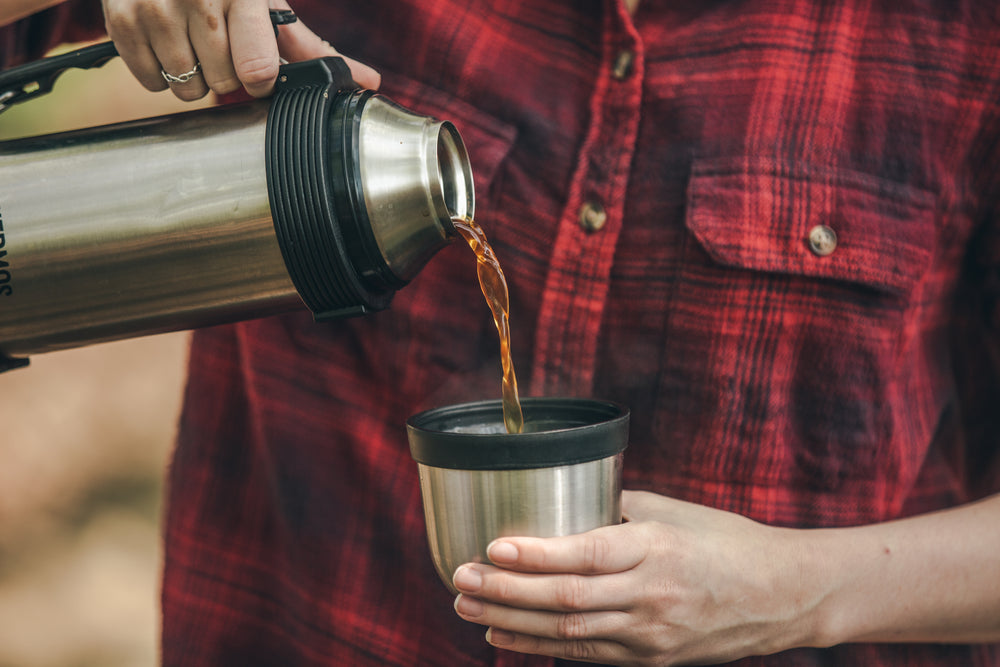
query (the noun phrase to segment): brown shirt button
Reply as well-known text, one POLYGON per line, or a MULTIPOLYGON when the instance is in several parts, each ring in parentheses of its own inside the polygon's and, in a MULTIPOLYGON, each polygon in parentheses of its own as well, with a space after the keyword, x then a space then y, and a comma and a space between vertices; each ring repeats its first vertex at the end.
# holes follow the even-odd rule
POLYGON ((630 74, 632 70, 632 64, 634 60, 634 53, 630 50, 623 50, 618 53, 612 69, 612 74, 613 78, 620 81, 626 79, 630 74))
POLYGON ((837 236, 833 229, 825 225, 816 225, 810 231, 808 237, 808 244, 811 251, 817 256, 824 257, 833 253, 837 245, 837 236))
POLYGON ((607 221, 607 214, 604 208, 599 203, 593 202, 585 202, 580 210, 579 217, 579 223, 583 229, 589 232, 595 232, 601 230, 605 225, 607 221))

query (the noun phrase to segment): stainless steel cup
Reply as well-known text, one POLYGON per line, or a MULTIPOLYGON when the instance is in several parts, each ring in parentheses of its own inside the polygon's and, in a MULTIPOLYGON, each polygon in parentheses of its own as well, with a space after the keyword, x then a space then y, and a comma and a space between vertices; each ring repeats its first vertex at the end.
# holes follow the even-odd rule
POLYGON ((548 537, 573 534, 621 522, 622 458, 628 441, 628 409, 612 402, 575 398, 530 398, 521 400, 526 425, 522 434, 506 434, 500 400, 469 403, 429 410, 409 418, 407 425, 411 454, 418 464, 423 506, 431 555, 440 578, 453 593, 452 576, 456 568, 465 562, 487 562, 486 548, 493 539, 503 536, 527 536, 548 537))

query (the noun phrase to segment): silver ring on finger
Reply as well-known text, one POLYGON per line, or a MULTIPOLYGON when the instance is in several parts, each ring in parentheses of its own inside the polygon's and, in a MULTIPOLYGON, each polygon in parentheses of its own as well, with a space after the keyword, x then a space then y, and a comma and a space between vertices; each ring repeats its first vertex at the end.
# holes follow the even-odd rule
POLYGON ((161 75, 168 84, 173 83, 177 83, 181 84, 186 83, 199 74, 201 69, 200 62, 196 62, 194 66, 191 70, 175 76, 161 69, 161 75))

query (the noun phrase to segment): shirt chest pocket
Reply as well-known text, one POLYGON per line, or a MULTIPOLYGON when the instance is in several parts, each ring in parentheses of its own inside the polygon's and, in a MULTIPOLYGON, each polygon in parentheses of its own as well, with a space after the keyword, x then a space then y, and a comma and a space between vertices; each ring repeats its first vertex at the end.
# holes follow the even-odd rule
POLYGON ((930 192, 854 172, 744 158, 696 162, 689 185, 685 222, 690 238, 679 275, 677 306, 670 313, 671 336, 685 347, 670 357, 671 373, 663 394, 673 403, 679 421, 694 415, 681 455, 690 473, 725 479, 838 488, 848 479, 875 479, 889 456, 910 456, 904 449, 917 438, 929 441, 934 417, 900 401, 901 360, 920 305, 919 286, 931 266, 936 233, 935 198, 930 192))
POLYGON ((930 264, 935 231, 933 196, 927 191, 854 172, 786 165, 760 160, 722 160, 697 163, 689 187, 687 226, 715 262, 724 266, 852 283, 888 293, 907 294, 930 264))

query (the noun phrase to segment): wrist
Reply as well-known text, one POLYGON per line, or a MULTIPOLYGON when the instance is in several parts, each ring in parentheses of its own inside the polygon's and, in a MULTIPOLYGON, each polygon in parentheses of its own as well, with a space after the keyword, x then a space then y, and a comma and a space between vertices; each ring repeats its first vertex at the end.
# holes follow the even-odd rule
POLYGON ((1000 561, 996 556, 1000 547, 1000 531, 984 531, 981 527, 994 524, 1000 514, 1000 495, 979 502, 907 519, 855 527, 804 531, 809 542, 823 599, 814 612, 815 645, 822 646, 851 642, 918 642, 961 643, 996 642, 1000 636, 1000 609, 995 582, 1000 581, 1000 561))
POLYGON ((778 528, 776 543, 784 557, 777 560, 775 591, 785 591, 788 615, 778 639, 780 645, 775 650, 785 650, 795 648, 824 648, 845 642, 846 627, 844 615, 840 612, 841 592, 846 587, 849 574, 842 566, 842 558, 837 541, 832 539, 829 530, 778 528))

